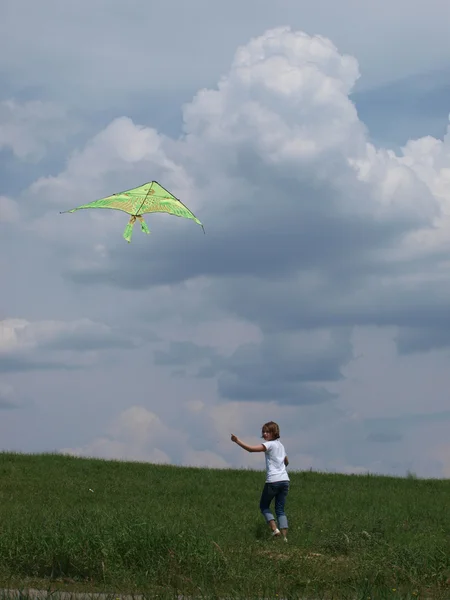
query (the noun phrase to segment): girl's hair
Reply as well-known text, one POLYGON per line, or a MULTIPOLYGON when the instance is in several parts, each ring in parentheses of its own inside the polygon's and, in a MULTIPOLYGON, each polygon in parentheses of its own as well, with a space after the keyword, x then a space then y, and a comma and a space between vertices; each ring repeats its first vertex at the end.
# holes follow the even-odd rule
POLYGON ((274 440, 280 438, 280 432, 278 424, 272 421, 265 423, 262 428, 262 433, 267 432, 271 434, 274 440))

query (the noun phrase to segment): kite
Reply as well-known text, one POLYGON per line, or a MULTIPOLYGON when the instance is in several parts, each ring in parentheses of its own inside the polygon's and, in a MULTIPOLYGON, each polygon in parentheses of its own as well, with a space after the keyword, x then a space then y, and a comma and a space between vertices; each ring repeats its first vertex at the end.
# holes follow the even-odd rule
POLYGON ((203 225, 193 213, 177 198, 155 181, 103 198, 67 211, 63 211, 59 214, 72 213, 80 209, 97 208, 120 210, 130 215, 129 221, 124 231, 123 236, 126 241, 130 243, 135 222, 138 220, 144 233, 149 234, 149 229, 142 216, 147 213, 162 212, 168 213, 177 216, 192 219, 204 229, 203 225))

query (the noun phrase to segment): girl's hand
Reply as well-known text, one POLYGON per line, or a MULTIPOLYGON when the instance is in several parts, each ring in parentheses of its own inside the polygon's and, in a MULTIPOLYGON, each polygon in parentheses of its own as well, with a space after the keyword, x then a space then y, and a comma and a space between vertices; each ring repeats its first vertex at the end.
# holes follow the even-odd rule
POLYGON ((231 434, 231 441, 236 443, 238 439, 237 436, 236 436, 233 434, 231 434))

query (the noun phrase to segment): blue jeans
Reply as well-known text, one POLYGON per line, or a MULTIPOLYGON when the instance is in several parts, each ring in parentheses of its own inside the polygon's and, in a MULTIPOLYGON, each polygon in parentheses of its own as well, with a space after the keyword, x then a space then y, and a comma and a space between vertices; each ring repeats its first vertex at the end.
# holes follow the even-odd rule
POLYGON ((278 526, 281 529, 288 529, 288 521, 284 511, 285 503, 289 491, 290 483, 288 480, 269 483, 265 483, 260 501, 260 509, 267 522, 274 520, 274 518, 270 510, 270 504, 275 497, 275 512, 277 516, 278 526))

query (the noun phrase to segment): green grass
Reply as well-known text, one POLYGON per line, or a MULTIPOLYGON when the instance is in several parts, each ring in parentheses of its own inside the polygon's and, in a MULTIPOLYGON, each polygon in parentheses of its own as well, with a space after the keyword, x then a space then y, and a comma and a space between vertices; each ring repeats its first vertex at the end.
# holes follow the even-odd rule
POLYGON ((263 471, 201 469, 76 458, 58 455, 31 455, 0 453, 0 584, 2 588, 31 587, 97 592, 144 593, 149 597, 167 597, 174 594, 199 597, 256 598, 349 598, 450 598, 450 481, 444 480, 291 472, 291 488, 286 507, 290 524, 288 544, 272 539, 259 510, 259 499, 264 481, 263 471))

